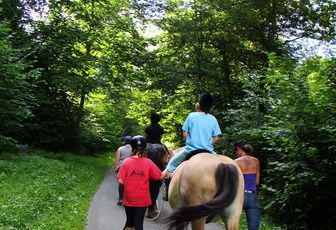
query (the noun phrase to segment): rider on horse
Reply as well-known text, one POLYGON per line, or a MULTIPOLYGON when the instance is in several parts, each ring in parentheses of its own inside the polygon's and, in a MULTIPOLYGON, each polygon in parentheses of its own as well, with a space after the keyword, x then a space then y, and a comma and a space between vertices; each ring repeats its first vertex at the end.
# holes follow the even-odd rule
MULTIPOLYGON (((145 129, 146 138, 147 144, 147 157, 152 160, 154 164, 159 167, 162 171, 166 168, 163 160, 163 156, 166 155, 166 151, 165 146, 162 145, 161 138, 164 133, 164 129, 160 125, 159 123, 161 119, 159 114, 155 113, 151 113, 150 120, 150 124, 145 129)), ((150 194, 152 202, 152 205, 148 207, 147 218, 150 219, 155 219, 159 215, 159 211, 156 205, 156 201, 163 181, 150 180, 149 185, 150 183, 150 194)))
POLYGON ((159 123, 161 119, 159 114, 155 113, 152 113, 150 117, 150 125, 148 125, 145 129, 146 139, 147 143, 156 144, 162 144, 161 141, 162 135, 164 134, 164 130, 160 124, 159 123))
POLYGON ((213 104, 213 99, 210 93, 205 93, 200 96, 199 103, 199 111, 193 112, 189 114, 184 123, 182 128, 183 130, 183 136, 186 137, 186 145, 181 151, 174 155, 172 159, 169 162, 166 169, 163 173, 168 177, 170 177, 177 167, 180 164, 184 161, 186 157, 196 150, 202 150, 202 152, 213 152, 213 145, 218 141, 221 131, 216 118, 209 113, 213 104))

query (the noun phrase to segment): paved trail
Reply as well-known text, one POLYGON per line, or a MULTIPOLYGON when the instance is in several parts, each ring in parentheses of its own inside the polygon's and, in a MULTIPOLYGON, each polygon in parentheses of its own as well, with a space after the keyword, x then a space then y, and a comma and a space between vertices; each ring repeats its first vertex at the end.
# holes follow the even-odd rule
MULTIPOLYGON (((124 208, 119 206, 116 204, 118 197, 117 187, 118 187, 116 176, 113 170, 110 170, 94 196, 89 211, 88 217, 87 230, 122 230, 125 223, 125 215, 124 208)), ((167 217, 171 211, 168 202, 164 202, 163 208, 159 218, 154 221, 150 221, 145 219, 144 226, 144 230, 165 230, 168 228, 165 226, 164 219, 167 217)), ((223 230, 223 228, 217 224, 212 223, 206 225, 206 230, 223 230)))

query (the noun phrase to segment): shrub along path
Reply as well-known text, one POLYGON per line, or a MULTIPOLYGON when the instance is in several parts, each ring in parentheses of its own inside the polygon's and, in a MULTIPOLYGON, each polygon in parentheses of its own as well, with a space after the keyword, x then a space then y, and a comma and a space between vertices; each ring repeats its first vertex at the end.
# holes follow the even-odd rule
MULTIPOLYGON (((117 181, 116 176, 113 170, 109 170, 104 180, 97 191, 93 198, 89 211, 88 217, 87 230, 121 230, 125 223, 126 218, 125 215, 124 208, 117 205, 118 194, 117 189, 118 185, 117 181)), ((164 206, 159 218, 154 221, 149 221, 145 219, 144 226, 144 230, 163 230, 168 228, 164 225, 164 220, 168 215, 171 211, 168 202, 164 202, 164 206)), ((211 223, 206 225, 206 230, 222 230, 222 227, 215 223, 211 223)))

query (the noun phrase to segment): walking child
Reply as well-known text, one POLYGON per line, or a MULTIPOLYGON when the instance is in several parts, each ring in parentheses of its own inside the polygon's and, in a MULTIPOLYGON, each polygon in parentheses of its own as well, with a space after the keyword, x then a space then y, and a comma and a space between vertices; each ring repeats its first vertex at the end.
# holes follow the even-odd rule
POLYGON ((132 156, 126 159, 122 165, 117 176, 119 183, 124 185, 124 204, 126 215, 126 223, 124 229, 129 230, 143 230, 144 217, 147 207, 151 205, 151 199, 149 189, 149 179, 157 180, 161 179, 162 172, 151 160, 147 158, 145 153, 146 145, 146 141, 144 137, 140 136, 134 136, 131 141, 132 152, 132 156))

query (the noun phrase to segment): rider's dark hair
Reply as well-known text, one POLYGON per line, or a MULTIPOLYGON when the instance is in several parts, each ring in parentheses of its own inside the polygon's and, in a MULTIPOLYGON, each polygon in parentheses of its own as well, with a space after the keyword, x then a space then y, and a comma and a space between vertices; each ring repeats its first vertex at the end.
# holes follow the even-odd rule
POLYGON ((213 104, 213 99, 211 94, 209 93, 203 93, 200 97, 199 102, 199 106, 201 111, 207 113, 209 113, 211 108, 213 104))
POLYGON ((151 113, 150 119, 151 121, 151 123, 158 123, 159 122, 161 118, 160 118, 159 114, 155 113, 151 113))

